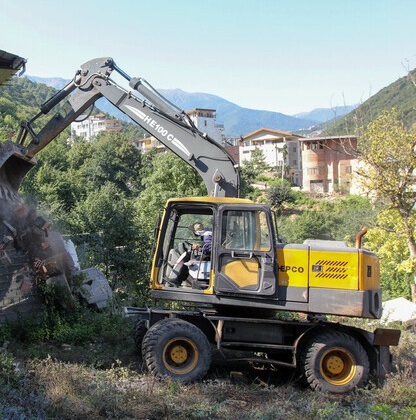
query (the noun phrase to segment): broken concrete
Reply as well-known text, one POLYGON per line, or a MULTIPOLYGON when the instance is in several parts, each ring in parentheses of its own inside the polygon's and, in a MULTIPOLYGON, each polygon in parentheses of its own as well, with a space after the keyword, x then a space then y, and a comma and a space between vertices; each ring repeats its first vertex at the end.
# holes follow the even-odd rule
POLYGON ((383 303, 383 312, 382 317, 380 321, 384 324, 387 324, 393 322, 398 322, 407 323, 411 322, 416 321, 416 304, 413 303, 404 298, 400 297, 392 300, 387 301, 383 303))
POLYGON ((106 307, 109 301, 111 301, 113 297, 113 294, 107 280, 104 276, 98 269, 94 268, 88 268, 79 272, 83 277, 83 283, 80 289, 80 293, 83 298, 92 306, 96 309, 102 309, 106 307))

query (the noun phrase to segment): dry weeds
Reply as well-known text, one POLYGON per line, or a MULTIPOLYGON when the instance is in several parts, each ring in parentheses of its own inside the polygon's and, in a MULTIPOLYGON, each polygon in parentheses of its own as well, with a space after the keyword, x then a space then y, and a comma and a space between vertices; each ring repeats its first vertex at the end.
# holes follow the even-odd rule
POLYGON ((244 365, 214 364, 206 380, 200 383, 186 385, 168 380, 160 382, 143 372, 132 343, 120 343, 119 347, 106 347, 102 342, 78 347, 74 346, 55 347, 44 343, 24 349, 19 345, 11 345, 0 354, 0 418, 15 419, 222 419, 297 419, 301 418, 338 419, 389 419, 416 418, 416 340, 414 331, 404 331, 400 346, 394 350, 397 372, 389 376, 382 388, 369 387, 349 395, 333 397, 316 393, 301 387, 287 371, 260 369, 244 365))

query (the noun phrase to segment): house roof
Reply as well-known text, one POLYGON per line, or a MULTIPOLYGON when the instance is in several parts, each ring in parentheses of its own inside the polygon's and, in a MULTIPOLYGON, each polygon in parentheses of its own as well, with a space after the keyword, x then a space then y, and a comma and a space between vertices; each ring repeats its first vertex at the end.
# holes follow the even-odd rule
POLYGON ((9 79, 18 71, 23 68, 24 71, 25 67, 26 59, 25 59, 14 54, 9 53, 3 50, 0 50, 0 85, 7 81, 9 79))
POLYGON ((258 140, 281 139, 285 138, 288 139, 288 138, 295 139, 301 139, 304 137, 302 136, 283 131, 265 128, 260 128, 250 133, 243 136, 242 135, 242 140, 245 140, 249 138, 254 137, 258 140))
POLYGON ((339 136, 335 136, 321 137, 317 137, 301 138, 300 141, 305 142, 312 142, 330 140, 342 140, 353 139, 357 139, 357 136, 355 135, 343 135, 339 136))
POLYGON ((215 113, 216 111, 216 109, 202 108, 193 108, 195 109, 187 110, 186 113, 189 114, 194 113, 202 111, 206 111, 215 113))

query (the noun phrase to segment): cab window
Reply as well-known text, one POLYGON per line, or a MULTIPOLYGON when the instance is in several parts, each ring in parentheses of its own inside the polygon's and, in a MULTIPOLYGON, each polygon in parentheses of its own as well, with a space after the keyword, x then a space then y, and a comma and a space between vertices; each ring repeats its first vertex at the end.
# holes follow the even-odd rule
POLYGON ((243 211, 227 210, 223 212, 221 235, 221 243, 223 248, 227 249, 231 249, 263 251, 267 251, 271 248, 269 228, 266 213, 263 211, 243 211))

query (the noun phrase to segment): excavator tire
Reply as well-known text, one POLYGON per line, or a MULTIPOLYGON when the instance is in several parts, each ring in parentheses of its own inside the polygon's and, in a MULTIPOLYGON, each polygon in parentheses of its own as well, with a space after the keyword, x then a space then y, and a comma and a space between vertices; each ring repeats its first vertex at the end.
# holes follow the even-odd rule
POLYGON ((198 328, 192 324, 181 319, 167 318, 156 323, 149 329, 144 338, 142 346, 142 353, 144 361, 149 371, 158 378, 164 378, 169 377, 176 380, 187 383, 197 381, 203 378, 209 369, 211 362, 211 351, 209 341, 203 332, 198 328))
POLYGON ((139 317, 135 322, 133 328, 132 336, 136 347, 139 351, 141 353, 143 339, 147 331, 146 318, 139 317))
POLYGON ((367 382, 369 374, 369 361, 367 353, 359 342, 351 336, 342 332, 334 331, 320 333, 312 338, 304 348, 301 358, 301 369, 304 376, 310 387, 314 390, 336 394, 341 394, 350 392, 356 388, 361 387, 367 382))

